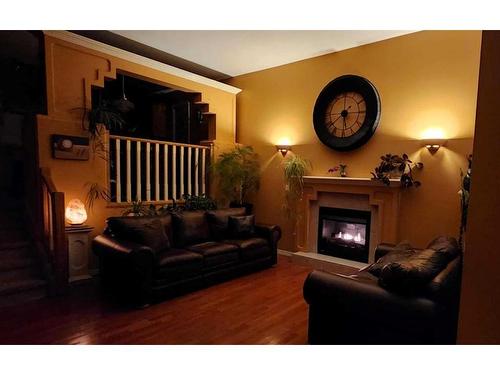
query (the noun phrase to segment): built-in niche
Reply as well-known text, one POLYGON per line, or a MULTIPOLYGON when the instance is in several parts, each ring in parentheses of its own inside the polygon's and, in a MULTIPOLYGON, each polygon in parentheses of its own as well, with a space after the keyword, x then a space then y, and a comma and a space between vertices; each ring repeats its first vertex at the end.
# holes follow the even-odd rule
POLYGON ((107 107, 117 111, 124 121, 124 126, 111 130, 111 134, 125 136, 189 144, 199 144, 203 141, 212 140, 214 136, 214 120, 215 115, 209 112, 208 104, 201 101, 201 93, 188 92, 160 85, 144 80, 118 73, 115 80, 106 80, 104 88, 93 87, 92 92, 92 108, 107 107))

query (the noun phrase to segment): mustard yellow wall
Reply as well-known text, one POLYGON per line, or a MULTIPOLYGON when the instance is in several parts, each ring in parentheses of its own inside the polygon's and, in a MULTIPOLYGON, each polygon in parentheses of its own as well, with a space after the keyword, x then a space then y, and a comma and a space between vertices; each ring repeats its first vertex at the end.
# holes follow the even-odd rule
POLYGON ((474 154, 470 202, 465 246, 458 339, 459 344, 500 344, 500 294, 497 289, 500 284, 500 274, 497 269, 500 262, 499 232, 500 222, 500 161, 498 154, 500 131, 500 114, 498 107, 500 80, 500 31, 484 31, 483 35, 475 136, 474 143, 474 154))
POLYGON ((233 78, 226 82, 243 90, 237 99, 237 142, 252 145, 260 155, 262 164, 262 187, 255 199, 257 220, 280 224, 285 232, 279 248, 294 250, 292 224, 282 216, 283 188, 282 156, 276 152, 274 145, 280 143, 282 138, 288 138, 294 146, 292 151, 312 161, 314 175, 326 175, 330 167, 341 162, 347 164, 350 177, 367 177, 378 163, 380 154, 406 152, 415 160, 425 163, 424 170, 417 175, 423 186, 417 190, 409 190, 402 193, 399 237, 410 241, 418 246, 424 246, 433 236, 443 233, 457 236, 459 224, 459 200, 457 192, 460 185, 460 168, 466 168, 466 155, 472 151, 481 37, 481 31, 424 31, 367 45, 233 78), (312 114, 315 101, 322 88, 334 78, 345 74, 356 74, 367 78, 375 85, 380 94, 382 107, 380 124, 375 134, 367 144, 352 152, 340 153, 325 147, 316 137, 312 123, 312 114), (434 128, 439 128, 449 140, 446 147, 433 156, 421 147, 419 139, 434 128))
MULTIPOLYGON (((83 106, 90 108, 91 89, 92 85, 103 87, 104 78, 115 79, 117 73, 123 73, 168 86, 201 93, 203 101, 209 103, 210 111, 216 113, 217 129, 216 144, 234 143, 235 113, 236 95, 222 90, 163 72, 93 50, 47 35, 45 39, 46 63, 47 98, 48 115, 38 115, 38 130, 40 167, 49 167, 57 189, 64 192, 66 202, 74 198, 85 200, 86 193, 85 182, 96 182, 107 187, 107 162, 92 154, 89 161, 78 161, 55 159, 51 156, 50 134, 61 134, 79 136, 89 136, 82 128, 83 106)), ((89 215, 88 224, 95 227, 94 235, 101 233, 107 217, 120 214, 124 208, 113 208, 103 201, 99 201, 89 215)))

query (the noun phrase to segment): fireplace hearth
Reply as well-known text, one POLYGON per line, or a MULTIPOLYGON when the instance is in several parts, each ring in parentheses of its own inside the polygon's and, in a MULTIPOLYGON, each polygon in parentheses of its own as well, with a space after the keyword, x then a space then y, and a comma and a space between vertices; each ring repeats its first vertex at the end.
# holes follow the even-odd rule
POLYGON ((346 259, 361 262, 367 263, 369 256, 370 224, 371 218, 371 212, 358 210, 344 209, 328 207, 319 207, 318 234, 318 253, 346 259))

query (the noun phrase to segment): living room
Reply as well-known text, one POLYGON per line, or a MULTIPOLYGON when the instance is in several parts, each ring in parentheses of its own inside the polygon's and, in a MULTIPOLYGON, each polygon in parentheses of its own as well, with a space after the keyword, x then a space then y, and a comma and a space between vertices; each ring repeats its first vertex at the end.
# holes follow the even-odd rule
POLYGON ((67 27, 25 27, 0 31, 2 72, 0 94, 2 163, 0 273, 0 343, 10 345, 85 344, 214 345, 348 345, 435 345, 498 344, 500 336, 498 321, 496 230, 499 180, 496 157, 498 64, 500 53, 498 31, 480 31, 494 25, 470 27, 422 27, 408 21, 408 31, 340 27, 336 30, 282 26, 280 30, 225 30, 176 27, 149 29, 138 27, 87 27, 72 31, 67 27))

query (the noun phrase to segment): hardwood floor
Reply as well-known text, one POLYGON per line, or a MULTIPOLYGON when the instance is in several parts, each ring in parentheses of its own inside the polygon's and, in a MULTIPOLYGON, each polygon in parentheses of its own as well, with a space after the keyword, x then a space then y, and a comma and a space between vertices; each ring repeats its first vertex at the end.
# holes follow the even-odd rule
POLYGON ((281 256, 276 267, 242 277, 153 305, 143 310, 126 309, 111 303, 100 295, 98 286, 93 283, 73 287, 69 296, 36 301, 26 305, 3 309, 0 313, 0 344, 305 344, 307 340, 307 306, 302 295, 303 282, 311 269, 291 263, 281 256))

